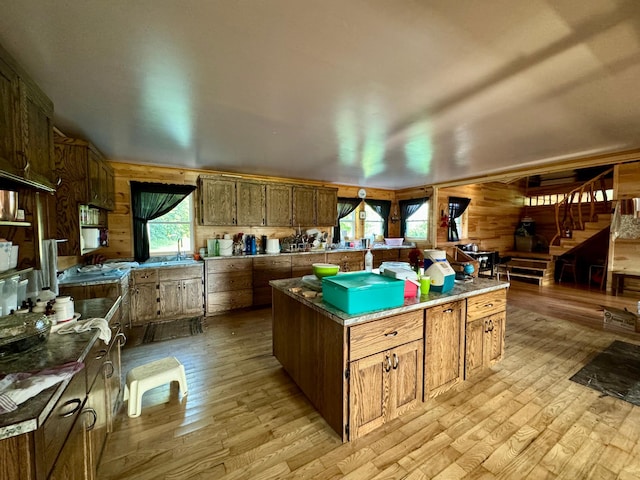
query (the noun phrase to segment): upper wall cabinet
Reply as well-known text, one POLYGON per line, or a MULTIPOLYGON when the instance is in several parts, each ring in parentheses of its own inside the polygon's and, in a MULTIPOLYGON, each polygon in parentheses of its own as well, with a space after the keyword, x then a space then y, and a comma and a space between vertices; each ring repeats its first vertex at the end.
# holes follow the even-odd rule
POLYGON ((53 103, 26 74, 10 56, 0 46, 0 172, 5 176, 50 191, 54 190, 59 181, 55 174, 53 154, 53 103))
POLYGON ((222 176, 199 176, 200 196, 200 216, 202 225, 222 226, 226 225, 257 226, 265 225, 265 184, 257 181, 230 178, 222 176))
POLYGON ((271 183, 266 185, 266 226, 292 226, 292 189, 291 185, 271 183))
POLYGON ((202 225, 223 226, 227 225, 284 227, 291 226, 334 226, 337 216, 337 189, 311 186, 293 186, 283 183, 232 178, 222 175, 201 175, 199 179, 200 211, 200 220, 202 225))
POLYGON ((79 139, 55 136, 55 168, 57 176, 61 179, 60 188, 66 185, 75 191, 74 199, 77 204, 85 204, 111 211, 115 204, 114 172, 103 156, 90 142, 79 139))
POLYGON ((318 187, 316 190, 316 202, 317 212, 316 225, 321 226, 335 226, 337 221, 337 189, 331 188, 318 187))

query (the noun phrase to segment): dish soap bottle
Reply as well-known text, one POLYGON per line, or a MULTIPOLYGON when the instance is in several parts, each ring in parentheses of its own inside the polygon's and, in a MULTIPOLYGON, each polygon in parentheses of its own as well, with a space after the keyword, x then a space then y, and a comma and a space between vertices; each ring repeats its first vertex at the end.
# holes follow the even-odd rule
POLYGON ((370 272, 373 270, 373 256, 370 249, 368 249, 366 254, 365 255, 365 271, 370 272))

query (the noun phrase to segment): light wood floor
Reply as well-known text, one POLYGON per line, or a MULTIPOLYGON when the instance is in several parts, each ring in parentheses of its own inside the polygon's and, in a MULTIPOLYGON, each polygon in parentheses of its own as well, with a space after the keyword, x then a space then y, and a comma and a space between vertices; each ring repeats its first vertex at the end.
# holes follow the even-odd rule
POLYGON ((116 479, 306 479, 455 479, 459 478, 544 479, 640 479, 640 408, 569 381, 570 377, 615 338, 640 345, 640 338, 599 329, 603 317, 598 305, 633 306, 638 299, 607 296, 598 291, 513 284, 509 292, 505 358, 500 364, 358 440, 343 445, 284 372, 271 353, 270 309, 263 309, 210 318, 205 335, 139 346, 124 351, 125 370, 153 359, 175 354, 185 365, 190 394, 180 403, 174 387, 159 387, 143 396, 142 416, 131 419, 121 412, 106 447, 99 469, 99 480, 116 479))

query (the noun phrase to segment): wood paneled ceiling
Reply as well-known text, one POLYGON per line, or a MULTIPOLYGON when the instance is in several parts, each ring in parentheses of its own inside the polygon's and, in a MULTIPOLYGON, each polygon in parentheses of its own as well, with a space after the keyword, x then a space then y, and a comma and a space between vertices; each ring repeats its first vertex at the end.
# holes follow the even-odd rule
POLYGON ((56 126, 64 133, 89 139, 112 160, 201 168, 394 189, 448 181, 640 147, 640 3, 636 0, 454 0, 133 0, 24 0, 3 2, 0 17, 0 41, 54 101, 56 126))

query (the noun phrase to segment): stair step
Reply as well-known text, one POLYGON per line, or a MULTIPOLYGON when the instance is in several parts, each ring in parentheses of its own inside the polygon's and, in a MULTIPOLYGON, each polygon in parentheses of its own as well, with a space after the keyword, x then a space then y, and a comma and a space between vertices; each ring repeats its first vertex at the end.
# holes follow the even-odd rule
POLYGON ((521 273, 514 272, 510 272, 509 276, 510 280, 516 280, 525 281, 529 283, 536 283, 539 285, 541 285, 543 281, 543 277, 534 275, 530 275, 521 273))
POLYGON ((523 273, 530 272, 538 272, 538 276, 539 276, 544 273, 547 269, 546 268, 532 267, 516 265, 509 265, 509 268, 511 272, 523 273))

